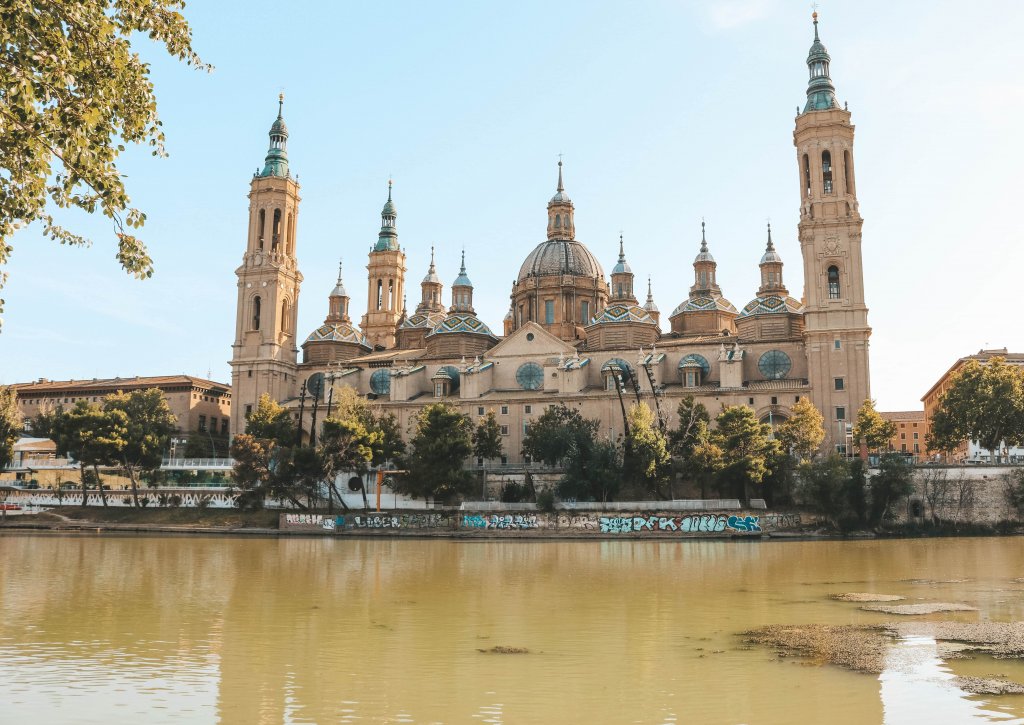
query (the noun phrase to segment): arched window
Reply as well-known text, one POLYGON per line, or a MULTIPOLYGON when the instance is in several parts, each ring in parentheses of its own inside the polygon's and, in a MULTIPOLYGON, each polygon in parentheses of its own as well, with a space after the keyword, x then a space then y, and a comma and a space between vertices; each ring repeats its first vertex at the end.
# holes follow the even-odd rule
POLYGON ((286 230, 285 252, 290 255, 294 252, 294 215, 289 211, 288 218, 288 222, 286 230))
POLYGON ((828 287, 828 293, 829 299, 840 299, 840 284, 839 271, 836 265, 832 265, 827 269, 828 287))
POLYGON ((395 293, 394 280, 390 279, 388 287, 388 305, 387 309, 391 310, 395 309, 395 293))
POLYGON ((381 311, 383 303, 383 282, 379 278, 377 285, 377 292, 376 309, 381 311))
POLYGON ((560 214, 556 214, 555 219, 554 226, 557 230, 557 228, 561 228, 562 224, 561 223, 561 218, 560 214))
POLYGON ((259 212, 257 233, 258 239, 258 249, 263 251, 265 230, 265 210, 261 209, 259 212))
POLYGON ((589 301, 585 300, 581 302, 581 319, 584 325, 590 324, 590 310, 589 301))
POLYGON ((283 300, 281 308, 281 332, 287 332, 288 328, 288 305, 287 300, 283 300))
POLYGON ((847 194, 853 194, 854 192, 851 187, 850 160, 850 154, 848 150, 844 150, 843 164, 844 186, 844 192, 847 194))
POLYGON ((623 296, 623 287, 621 283, 617 285, 617 296, 620 298, 624 297, 623 296))
POLYGON ((811 181, 809 163, 809 156, 804 153, 803 158, 804 193, 805 198, 809 196, 811 192, 811 181))
POLYGON ((257 296, 253 298, 252 309, 252 330, 260 330, 261 306, 261 298, 257 296))
POLYGON ((281 224, 281 213, 280 209, 275 209, 274 211, 272 227, 272 234, 271 251, 277 251, 278 245, 280 240, 281 224))
POLYGON ((832 163, 830 151, 826 150, 821 153, 822 156, 823 190, 825 194, 831 194, 833 190, 832 169, 832 163))

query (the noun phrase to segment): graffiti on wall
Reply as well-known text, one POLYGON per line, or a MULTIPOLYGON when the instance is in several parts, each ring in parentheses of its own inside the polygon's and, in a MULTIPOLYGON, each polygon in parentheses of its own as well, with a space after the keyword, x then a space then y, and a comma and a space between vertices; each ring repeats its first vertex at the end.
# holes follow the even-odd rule
POLYGON ((334 531, 338 524, 338 519, 332 515, 327 515, 303 513, 289 513, 283 515, 284 519, 285 528, 319 529, 326 531, 334 531))
POLYGON ((377 529, 432 529, 451 528, 451 520, 448 515, 436 513, 418 514, 392 514, 380 513, 376 514, 355 515, 351 517, 349 524, 350 528, 377 529))
POLYGON ((507 514, 477 514, 473 515, 464 515, 462 521, 462 527, 472 529, 513 529, 517 530, 538 528, 538 517, 534 514, 519 515, 507 514))
POLYGON ((651 515, 645 516, 626 516, 622 517, 602 516, 598 519, 601 533, 663 532, 696 533, 761 533, 758 516, 739 516, 716 514, 705 514, 680 517, 651 515))

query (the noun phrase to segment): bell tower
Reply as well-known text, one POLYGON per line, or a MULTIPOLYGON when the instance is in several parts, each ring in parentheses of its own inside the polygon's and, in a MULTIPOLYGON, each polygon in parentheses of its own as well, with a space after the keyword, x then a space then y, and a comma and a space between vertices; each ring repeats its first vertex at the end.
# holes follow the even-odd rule
POLYGON ((286 147, 288 132, 282 115, 283 93, 279 98, 279 113, 270 130, 270 144, 263 169, 252 177, 249 195, 249 220, 247 244, 241 265, 236 270, 238 293, 236 315, 236 333, 232 356, 232 435, 244 432, 247 414, 254 409, 261 394, 268 393, 276 402, 294 395, 297 366, 296 328, 298 299, 302 276, 298 269, 295 253, 295 228, 300 200, 298 183, 289 173, 286 147))
POLYGON ((852 423, 858 408, 870 396, 868 311, 865 303, 861 247, 863 222, 857 203, 854 158, 854 128, 849 111, 838 104, 829 69, 831 59, 818 34, 817 12, 813 13, 814 39, 806 61, 809 71, 807 101, 795 120, 794 143, 796 147, 801 194, 799 236, 804 268, 805 342, 812 398, 825 418, 827 445, 847 446, 847 424, 852 423))
POLYGON ((398 243, 396 223, 397 213, 392 198, 392 182, 388 180, 388 198, 381 212, 382 221, 378 239, 369 254, 368 269, 368 290, 367 307, 360 326, 370 345, 376 348, 393 348, 396 342, 396 329, 401 318, 404 295, 405 255, 398 243))

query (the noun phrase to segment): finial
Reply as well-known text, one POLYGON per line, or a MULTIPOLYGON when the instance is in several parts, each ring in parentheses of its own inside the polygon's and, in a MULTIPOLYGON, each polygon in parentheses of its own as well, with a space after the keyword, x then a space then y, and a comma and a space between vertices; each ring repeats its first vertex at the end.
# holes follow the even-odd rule
POLYGON ((465 251, 463 247, 461 255, 461 263, 460 274, 466 274, 465 261, 465 251))
POLYGON ((812 13, 812 17, 814 28, 814 40, 819 42, 818 29, 818 14, 816 10, 817 6, 817 3, 813 3, 812 6, 813 11, 812 13))
POLYGON ((342 284, 342 262, 343 261, 339 260, 338 275, 338 284, 342 284))
POLYGON ((435 266, 435 248, 432 244, 431 248, 431 252, 430 271, 434 272, 435 266))
POLYGON ((624 233, 620 232, 620 243, 619 262, 625 262, 624 247, 623 234, 624 233))
POLYGON ((557 191, 561 192, 564 191, 563 181, 562 174, 562 168, 563 164, 562 159, 563 154, 559 153, 558 172, 558 178, 557 191))
POLYGON ((767 231, 768 235, 767 250, 774 250, 771 233, 771 227, 770 220, 767 224, 767 231))
POLYGON ((652 287, 651 278, 649 275, 648 280, 648 300, 652 299, 652 287))
POLYGON ((278 117, 281 118, 283 111, 283 107, 284 93, 280 91, 279 96, 279 112, 278 117))
POLYGON ((392 191, 393 181, 390 177, 387 182, 388 184, 388 201, 392 201, 392 191))
POLYGON ((702 233, 701 252, 708 252, 705 232, 705 222, 703 216, 701 225, 702 229, 702 233))

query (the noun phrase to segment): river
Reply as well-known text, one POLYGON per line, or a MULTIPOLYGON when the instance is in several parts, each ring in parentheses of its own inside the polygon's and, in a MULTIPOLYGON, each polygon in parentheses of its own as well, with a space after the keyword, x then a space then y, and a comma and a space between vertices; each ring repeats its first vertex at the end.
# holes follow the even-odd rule
POLYGON ((414 539, 274 538, 0 535, 0 722, 7 723, 550 723, 783 723, 1024 722, 1024 695, 969 696, 948 682, 951 674, 1000 674, 1024 683, 1021 660, 936 660, 927 638, 898 644, 917 659, 876 676, 795 658, 779 658, 773 650, 745 645, 737 633, 763 624, 880 623, 895 618, 828 598, 836 592, 881 592, 919 601, 963 602, 980 610, 924 616, 924 621, 1024 620, 1024 542, 1018 538, 864 541, 459 541, 414 539), (491 648, 522 648, 524 653, 493 653, 491 648))

